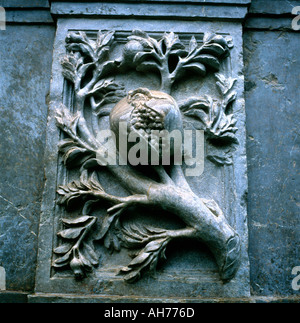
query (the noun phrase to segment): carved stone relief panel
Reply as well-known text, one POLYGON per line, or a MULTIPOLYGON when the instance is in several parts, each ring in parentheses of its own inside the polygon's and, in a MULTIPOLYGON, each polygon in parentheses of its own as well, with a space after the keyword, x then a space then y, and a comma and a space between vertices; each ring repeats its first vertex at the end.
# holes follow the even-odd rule
POLYGON ((241 26, 236 23, 185 22, 163 22, 155 27, 149 22, 85 20, 80 22, 68 19, 59 21, 54 53, 53 74, 45 165, 46 182, 40 228, 39 261, 36 292, 156 297, 160 298, 175 297, 236 297, 249 295, 247 244, 247 223, 245 199, 247 187, 245 149, 245 117, 243 91, 241 26))

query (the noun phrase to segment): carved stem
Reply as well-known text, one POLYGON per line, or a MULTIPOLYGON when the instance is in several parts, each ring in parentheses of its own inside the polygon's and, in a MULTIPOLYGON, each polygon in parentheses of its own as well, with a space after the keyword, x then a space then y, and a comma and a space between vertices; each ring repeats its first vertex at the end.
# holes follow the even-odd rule
POLYGON ((169 242, 170 241, 177 238, 193 238, 197 237, 197 231, 196 229, 187 227, 187 228, 175 230, 167 230, 166 232, 159 234, 154 235, 149 237, 147 240, 143 241, 143 243, 147 243, 151 241, 165 238, 169 238, 169 242))
POLYGON ((192 192, 192 191, 184 175, 183 171, 182 166, 178 165, 173 165, 171 169, 170 174, 171 178, 176 186, 181 188, 187 191, 192 192))
POLYGON ((95 223, 97 219, 94 217, 92 217, 92 219, 90 223, 86 226, 83 232, 80 237, 76 243, 73 247, 72 249, 74 250, 79 249, 80 245, 91 229, 92 227, 95 223))
POLYGON ((171 94, 171 90, 174 80, 171 78, 167 62, 165 63, 164 63, 160 69, 161 77, 161 86, 160 91, 165 92, 163 93, 171 94))
MULTIPOLYGON (((228 223, 223 215, 217 216, 203 203, 202 199, 197 196, 188 188, 186 183, 183 188, 173 184, 160 184, 143 177, 139 177, 136 173, 125 166, 119 167, 110 167, 110 169, 116 177, 120 179, 126 187, 132 191, 136 191, 140 194, 146 194, 148 199, 147 204, 159 207, 176 215, 185 222, 188 228, 193 228, 193 236, 198 239, 206 243, 213 253, 217 261, 222 279, 226 280, 232 278, 238 268, 239 262, 239 238, 236 232, 228 223), (228 256, 231 251, 231 257, 230 261, 233 263, 228 269, 228 256), (229 247, 230 241, 232 246, 229 247)), ((179 180, 184 183, 179 171, 179 180)))

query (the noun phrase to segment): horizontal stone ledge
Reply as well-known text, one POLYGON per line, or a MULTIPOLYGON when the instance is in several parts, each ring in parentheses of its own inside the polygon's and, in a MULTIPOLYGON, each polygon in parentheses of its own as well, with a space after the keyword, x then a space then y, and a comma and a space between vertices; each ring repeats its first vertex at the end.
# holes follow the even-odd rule
POLYGON ((259 14, 284 14, 291 13, 293 8, 300 5, 300 4, 299 0, 262 0, 252 0, 251 6, 250 9, 250 13, 259 14))
POLYGON ((158 303, 162 303, 166 304, 171 303, 234 303, 249 303, 253 302, 251 298, 192 298, 158 297, 124 296, 93 295, 52 294, 42 293, 28 295, 28 302, 31 303, 101 303, 105 304, 122 303, 141 303, 145 304, 158 303))
MULTIPOLYGON (((151 3, 167 3, 171 4, 173 3, 194 4, 200 4, 205 5, 210 4, 239 5, 250 5, 252 0, 142 0, 144 1, 138 0, 107 0, 104 2, 113 3, 139 3, 143 2, 144 4, 151 3)), ((75 2, 76 4, 76 1, 72 0, 49 0, 50 3, 55 2, 75 2)), ((87 2, 98 2, 99 4, 99 0, 90 0, 87 2)))
POLYGON ((42 9, 34 10, 23 10, 7 9, 6 12, 6 23, 16 23, 29 24, 33 23, 48 24, 53 24, 54 22, 49 10, 40 10, 42 9))
POLYGON ((276 30, 280 31, 285 30, 290 31, 294 31, 292 28, 292 20, 295 18, 291 16, 289 17, 282 17, 278 16, 280 17, 248 17, 245 22, 245 29, 248 30, 265 30, 276 31, 276 30))
POLYGON ((171 298, 173 297, 166 298, 154 297, 156 298, 148 297, 111 296, 103 295, 90 295, 62 294, 40 293, 28 294, 28 303, 102 303, 106 305, 116 303, 142 303, 146 304, 157 303, 162 303, 166 304, 171 303, 193 304, 202 303, 300 303, 300 296, 284 296, 280 297, 270 296, 254 296, 247 298, 184 298, 171 298))
POLYGON ((172 303, 245 303, 300 303, 300 296, 291 295, 278 297, 274 296, 252 296, 248 298, 164 298, 140 297, 118 296, 92 295, 61 294, 45 293, 40 293, 32 294, 27 292, 11 291, 0 291, 0 303, 67 303, 107 303, 105 304, 114 303, 157 303, 163 302, 172 303))
POLYGON ((237 6, 236 4, 223 6, 224 5, 211 4, 203 3, 203 2, 184 4, 174 3, 170 4, 162 3, 116 3, 104 2, 98 3, 90 2, 86 3, 60 2, 52 2, 51 7, 51 14, 57 17, 104 17, 133 18, 178 19, 192 20, 203 19, 226 20, 242 20, 246 15, 249 8, 245 5, 237 6))
POLYGON ((4 7, 5 8, 50 8, 49 1, 47 0, 4 0, 0 0, 0 6, 4 7))

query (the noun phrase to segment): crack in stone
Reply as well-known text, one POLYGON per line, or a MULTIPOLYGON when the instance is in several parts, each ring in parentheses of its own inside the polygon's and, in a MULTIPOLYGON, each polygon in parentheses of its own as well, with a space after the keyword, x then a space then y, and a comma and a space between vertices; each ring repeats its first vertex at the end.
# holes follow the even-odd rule
POLYGON ((18 215, 22 217, 24 219, 28 221, 28 220, 20 211, 20 209, 22 209, 21 210, 25 208, 20 208, 19 208, 13 204, 14 203, 10 201, 1 195, 0 196, 1 200, 2 199, 9 204, 15 209, 17 210, 18 215))

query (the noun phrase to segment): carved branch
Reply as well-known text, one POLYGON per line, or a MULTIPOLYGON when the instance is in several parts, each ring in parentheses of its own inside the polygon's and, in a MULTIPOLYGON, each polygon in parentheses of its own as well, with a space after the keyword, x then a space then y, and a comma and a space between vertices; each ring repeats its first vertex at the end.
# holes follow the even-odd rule
POLYGON ((108 210, 109 214, 114 212, 117 209, 124 209, 134 205, 146 205, 150 203, 146 195, 139 195, 137 194, 126 197, 119 197, 106 193, 101 185, 98 180, 96 172, 93 172, 90 178, 87 178, 88 174, 87 170, 82 172, 81 177, 79 181, 74 181, 66 185, 60 185, 57 191, 59 195, 58 204, 65 204, 66 206, 70 206, 70 202, 80 199, 92 199, 95 201, 105 200, 115 206, 108 210))
POLYGON ((124 65, 132 61, 137 71, 143 72, 154 71, 159 71, 161 78, 161 91, 170 93, 173 83, 187 72, 192 72, 197 74, 202 77, 206 75, 208 69, 218 71, 220 67, 220 60, 228 56, 230 45, 228 41, 221 36, 213 35, 206 35, 203 40, 204 44, 199 48, 195 37, 192 37, 188 49, 186 49, 177 36, 173 32, 167 33, 158 41, 151 37, 143 31, 135 30, 129 38, 128 36, 129 43, 124 47, 123 58, 121 61, 124 65))

